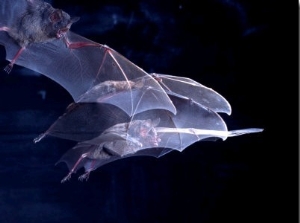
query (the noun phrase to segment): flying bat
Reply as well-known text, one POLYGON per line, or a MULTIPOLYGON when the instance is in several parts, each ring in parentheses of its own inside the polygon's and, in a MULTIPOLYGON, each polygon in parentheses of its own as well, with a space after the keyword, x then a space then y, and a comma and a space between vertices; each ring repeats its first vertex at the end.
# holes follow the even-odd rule
MULTIPOLYGON (((74 103, 69 106, 64 114, 55 121, 47 131, 34 140, 37 142, 46 136, 54 136, 79 142, 76 146, 68 151, 62 157, 59 162, 65 162, 69 169, 69 174, 61 181, 64 182, 70 179, 71 175, 83 166, 86 172, 78 178, 81 180, 88 179, 90 172, 105 164, 109 163, 116 160, 133 156, 147 156, 160 157, 172 151, 176 150, 180 152, 195 142, 203 140, 216 140, 218 137, 224 140, 229 137, 258 132, 263 129, 255 128, 228 131, 225 123, 221 116, 215 110, 220 110, 221 106, 217 106, 218 102, 212 102, 213 109, 203 105, 188 97, 181 95, 177 92, 168 92, 168 95, 176 108, 176 114, 164 109, 151 109, 144 112, 138 113, 130 117, 121 109, 113 105, 102 103, 74 103)), ((198 91, 202 93, 203 98, 210 98, 214 91, 189 79, 188 83, 193 83, 195 87, 193 94, 198 91), (203 93, 206 92, 208 96, 203 93)), ((174 79, 169 74, 165 77, 172 82, 172 86, 175 86, 174 79)), ((165 79, 164 75, 160 75, 161 81, 165 79)), ((222 107, 230 109, 227 104, 222 107)), ((223 97, 222 103, 227 102, 223 97)))
MULTIPOLYGON (((160 157, 170 152, 175 150, 180 152, 195 142, 203 140, 216 140, 218 137, 224 140, 229 137, 252 133, 261 132, 263 129, 253 128, 230 131, 228 131, 225 123, 219 114, 207 108, 188 98, 169 95, 177 110, 176 115, 166 110, 160 109, 156 109, 150 110, 137 114, 131 118, 122 117, 116 124, 102 131, 98 131, 99 136, 90 139, 85 141, 80 141, 76 146, 65 153, 59 161, 66 163, 69 169, 68 175, 62 179, 62 183, 70 179, 71 175, 79 169, 84 167, 85 173, 79 177, 79 180, 87 180, 90 174, 90 172, 105 164, 121 159, 133 156, 147 156, 160 157), (123 118, 130 121, 124 122, 123 118)), ((69 113, 65 113, 48 131, 49 135, 53 135, 51 131, 64 132, 64 129, 69 129, 76 126, 70 122, 71 126, 65 126, 65 119, 69 119, 69 113)), ((80 110, 85 111, 85 107, 92 106, 89 104, 76 104, 78 110, 74 113, 81 114, 80 110)), ((89 130, 96 129, 98 125, 94 123, 90 123, 89 130)), ((75 132, 73 140, 78 140, 75 132)))
POLYGON ((15 64, 26 67, 42 74, 52 79, 65 88, 74 99, 74 103, 69 106, 64 114, 44 133, 34 140, 37 142, 47 135, 50 135, 77 141, 77 145, 63 156, 60 161, 65 162, 71 171, 61 182, 68 180, 72 174, 83 166, 86 172, 79 179, 88 179, 90 172, 106 163, 119 159, 131 156, 144 155, 159 157, 173 150, 181 151, 193 143, 200 140, 220 138, 224 140, 228 137, 249 133, 259 132, 263 129, 248 129, 232 131, 228 131, 225 123, 218 113, 231 113, 231 108, 227 100, 215 91, 200 84, 188 78, 159 74, 149 74, 109 47, 92 41, 70 31, 72 24, 78 21, 79 17, 72 17, 64 11, 54 8, 49 4, 41 0, 18 0, 14 1, 2 0, 0 4, 0 44, 6 48, 6 59, 11 62, 5 67, 5 71, 9 73, 15 64))
POLYGON ((11 62, 6 66, 5 71, 10 72, 15 64, 28 68, 49 77, 62 86, 70 93, 75 102, 81 101, 88 102, 98 102, 114 104, 122 109, 129 115, 155 108, 160 109, 166 109, 176 114, 176 110, 169 98, 158 82, 142 69, 109 47, 92 41, 74 33, 68 30, 74 22, 78 21, 79 17, 71 17, 65 12, 59 9, 55 9, 49 4, 41 0, 17 0, 13 1, 5 0, 0 1, 0 44, 5 46, 6 54, 6 59, 11 62), (134 86, 131 80, 143 77, 148 76, 145 82, 141 85, 134 86), (110 83, 119 83, 118 89, 121 91, 125 90, 128 95, 121 94, 121 99, 113 90, 117 89, 110 83), (101 99, 94 97, 83 97, 84 93, 90 95, 96 92, 100 92, 101 99), (137 106, 140 110, 136 110, 137 106))

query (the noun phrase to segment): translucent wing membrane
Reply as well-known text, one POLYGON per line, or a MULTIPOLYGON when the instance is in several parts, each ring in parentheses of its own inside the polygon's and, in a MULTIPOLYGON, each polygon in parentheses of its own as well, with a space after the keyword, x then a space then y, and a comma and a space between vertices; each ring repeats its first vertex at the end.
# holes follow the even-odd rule
POLYGON ((49 4, 41 0, 1 0, 0 5, 0 44, 4 46, 6 51, 6 59, 11 62, 6 66, 5 71, 10 72, 15 64, 23 66, 47 76, 65 88, 75 101, 66 109, 65 113, 54 122, 47 131, 33 141, 37 142, 48 135, 76 141, 77 145, 62 156, 59 162, 66 162, 70 172, 61 182, 68 180, 74 172, 81 168, 85 168, 85 173, 78 178, 83 181, 88 179, 90 172, 107 163, 123 158, 134 156, 149 156, 160 157, 174 150, 181 151, 190 145, 198 141, 220 138, 224 140, 228 137, 263 131, 255 128, 240 130, 228 131, 225 123, 218 113, 224 113, 231 114, 231 107, 225 98, 215 91, 189 78, 158 74, 149 74, 110 47, 92 41, 69 31, 72 24, 79 20, 59 9, 55 9, 49 4))

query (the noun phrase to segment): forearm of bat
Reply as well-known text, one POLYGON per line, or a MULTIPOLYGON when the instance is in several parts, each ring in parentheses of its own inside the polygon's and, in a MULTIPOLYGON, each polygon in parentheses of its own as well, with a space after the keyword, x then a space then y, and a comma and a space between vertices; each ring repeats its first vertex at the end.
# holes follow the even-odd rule
POLYGON ((66 35, 65 35, 63 39, 64 42, 68 48, 72 49, 76 49, 84 47, 101 47, 104 46, 100 44, 95 42, 73 42, 69 41, 69 40, 66 35))

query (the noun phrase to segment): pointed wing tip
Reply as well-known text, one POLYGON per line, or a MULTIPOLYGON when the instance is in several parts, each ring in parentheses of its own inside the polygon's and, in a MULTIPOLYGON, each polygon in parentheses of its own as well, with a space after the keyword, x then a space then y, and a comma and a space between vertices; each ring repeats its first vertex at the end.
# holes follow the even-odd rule
POLYGON ((230 116, 232 114, 232 110, 230 104, 227 108, 222 111, 219 111, 225 113, 230 116))
POLYGON ((221 98, 222 99, 220 103, 222 103, 223 107, 220 112, 226 113, 226 114, 230 116, 232 112, 232 109, 230 104, 223 96, 219 94, 219 95, 221 98))
POLYGON ((255 133, 262 132, 265 130, 262 128, 253 128, 249 129, 251 131, 248 133, 255 133))
POLYGON ((64 160, 60 159, 54 164, 56 166, 61 163, 66 163, 66 164, 68 163, 64 160))
POLYGON ((222 108, 213 108, 215 109, 209 108, 210 109, 215 112, 218 113, 224 113, 228 115, 229 117, 232 113, 231 106, 229 105, 230 106, 226 106, 222 108))
POLYGON ((247 128, 249 129, 245 129, 243 130, 247 133, 258 133, 263 131, 265 129, 259 128, 247 128))
MULTIPOLYGON (((54 165, 57 166, 58 164, 65 163, 69 171, 71 171, 71 170, 73 166, 65 160, 63 159, 58 160, 54 165)), ((74 172, 76 172, 75 170, 74 172)))
POLYGON ((247 134, 249 134, 262 132, 265 130, 261 128, 249 128, 247 129, 234 130, 227 132, 229 133, 228 136, 230 137, 237 136, 247 134))

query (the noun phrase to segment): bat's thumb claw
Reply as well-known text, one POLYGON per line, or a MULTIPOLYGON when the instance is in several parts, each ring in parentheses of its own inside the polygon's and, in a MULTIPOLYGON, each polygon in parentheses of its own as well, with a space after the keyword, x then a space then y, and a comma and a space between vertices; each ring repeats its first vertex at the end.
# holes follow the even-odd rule
POLYGON ((69 180, 70 180, 71 176, 71 173, 70 173, 60 181, 62 182, 60 183, 64 183, 69 180))
POLYGON ((40 135, 32 141, 35 143, 37 143, 45 137, 45 134, 42 134, 40 135))

